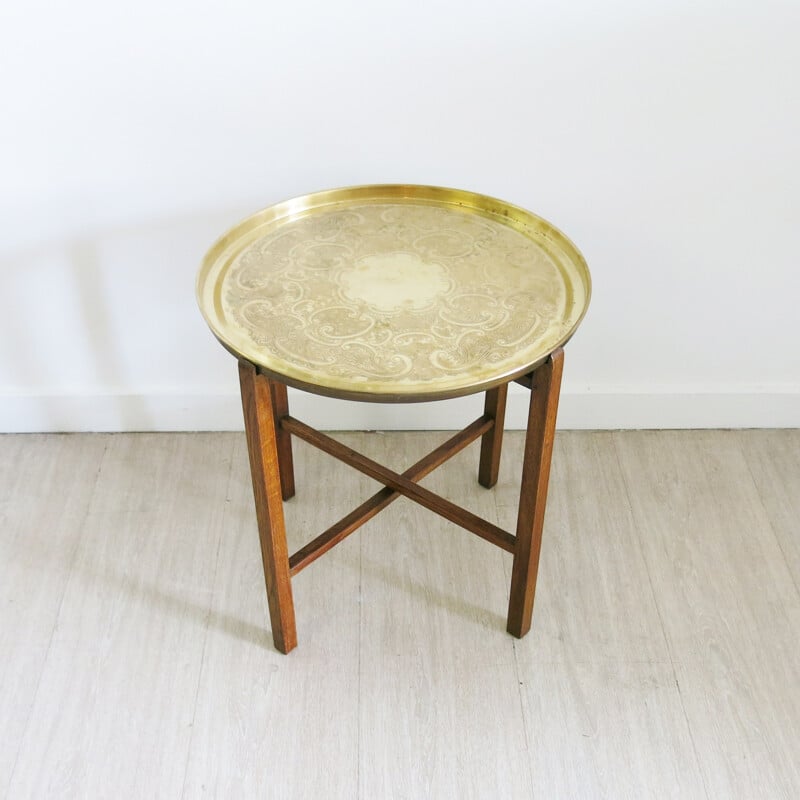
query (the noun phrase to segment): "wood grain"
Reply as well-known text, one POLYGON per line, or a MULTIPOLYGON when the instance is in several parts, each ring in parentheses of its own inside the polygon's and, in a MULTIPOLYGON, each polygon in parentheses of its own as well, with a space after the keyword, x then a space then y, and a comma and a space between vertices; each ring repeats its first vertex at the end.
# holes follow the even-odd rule
POLYGON ((273 639, 276 648, 285 655, 297 646, 297 637, 281 491, 282 483, 279 463, 277 434, 275 423, 277 417, 273 402, 272 380, 259 374, 251 363, 239 361, 240 386, 252 481, 273 639))
POLYGON ((291 417, 284 417, 281 424, 294 434, 318 448, 419 503, 435 513, 505 550, 512 552, 515 546, 514 537, 494 524, 420 486, 402 475, 336 441, 330 437, 291 417))
MULTIPOLYGON (((517 656, 525 659, 525 671, 533 673, 541 663, 569 662, 600 663, 619 661, 643 663, 669 663, 669 653, 640 540, 640 531, 630 511, 626 482, 619 466, 612 433, 559 431, 555 442, 545 522, 546 536, 539 567, 535 622, 529 635, 515 645, 517 656)), ((498 521, 504 525, 513 524, 518 510, 511 492, 498 508, 498 521)), ((509 432, 506 450, 511 462, 521 463, 524 441, 519 434, 509 432)))
MULTIPOLYGON (((290 557, 290 571, 293 576, 333 547, 401 496, 399 492, 388 487, 384 487, 300 549, 290 557)), ((402 477, 415 482, 424 477, 494 426, 494 419, 480 418, 426 455, 402 473, 402 477)))
MULTIPOLYGON (((639 531, 630 511, 626 484, 619 466, 612 433, 559 431, 555 443, 545 523, 547 534, 539 568, 535 622, 529 635, 515 643, 535 796, 619 798, 705 798, 705 790, 650 581, 639 538, 639 531)), ((519 435, 509 434, 505 452, 513 464, 521 461, 523 447, 519 435)), ((499 509, 500 524, 515 520, 517 509, 510 492, 499 509)))
POLYGON ((81 537, 102 458, 110 436, 37 436, 7 435, 0 437, 0 654, 0 797, 5 797, 30 717, 81 537))
MULTIPOLYGON (((334 798, 483 796, 637 798, 797 798, 800 794, 797 748, 800 732, 799 595, 793 573, 797 432, 694 432, 559 433, 556 441, 539 578, 536 625, 523 641, 503 631, 511 557, 402 498, 292 581, 304 642, 287 660, 271 646, 245 439, 241 434, 0 437, 0 686, 2 797, 327 797, 334 798)), ((285 507, 288 546, 295 548, 374 492, 372 480, 296 441, 294 463, 304 489, 285 507)), ((501 476, 491 493, 476 487, 474 453, 464 451, 425 479, 423 485, 501 526, 516 519, 515 477, 524 451, 522 433, 506 431, 501 476)), ((337 434, 343 444, 402 471, 428 451, 432 433, 337 434)))
POLYGON ((359 798, 433 798, 440 800, 451 798, 509 798, 513 800, 528 800, 532 798, 530 765, 513 660, 509 658, 488 664, 417 659, 396 662, 383 672, 363 671, 362 677, 360 725, 362 730, 359 767, 359 798), (388 730, 400 735, 387 735, 388 730))
MULTIPOLYGON (((509 554, 461 531, 417 504, 403 498, 382 513, 361 536, 362 615, 361 636, 362 665, 379 672, 393 664, 395 659, 418 658, 426 662, 464 660, 470 663, 496 663, 500 653, 510 656, 513 642, 503 627, 509 589, 502 564, 509 554)), ((497 519, 492 493, 477 489, 475 478, 474 453, 466 451, 426 478, 425 483, 438 493, 463 501, 472 511, 491 520, 497 519), (464 490, 467 483, 473 487, 469 494, 464 490)), ((432 433, 407 433, 373 438, 370 455, 392 464, 406 464, 428 449, 432 433)))
POLYGON ((645 559, 709 797, 744 798, 796 798, 800 781, 797 743, 800 739, 800 652, 797 645, 800 626, 800 597, 740 447, 740 436, 735 432, 686 431, 614 434, 645 559))
MULTIPOLYGON (((208 609, 230 470, 231 437, 217 435, 157 435, 109 436, 102 460, 85 451, 82 461, 72 460, 71 468, 95 488, 85 518, 64 517, 67 530, 81 534, 58 612, 57 623, 41 667, 41 677, 8 791, 8 798, 161 797, 180 797, 209 614, 208 609)), ((31 549, 31 558, 47 558, 47 541, 44 550, 31 549)), ((47 504, 57 508, 54 496, 47 504)))
POLYGON ((494 486, 498 479, 504 429, 504 423, 508 384, 503 384, 485 393, 484 415, 494 420, 496 424, 482 437, 479 465, 479 484, 489 489, 494 486))
POLYGON ((668 798, 687 800, 709 800, 699 770, 692 740, 671 664, 626 660, 622 657, 613 661, 540 663, 533 669, 520 669, 534 797, 657 800, 668 798))
POLYGON ((286 385, 276 380, 270 380, 270 386, 272 399, 273 425, 275 430, 282 498, 284 501, 289 499, 295 495, 295 484, 291 436, 288 432, 281 428, 279 424, 279 419, 289 413, 288 394, 286 385))
POLYGON ((520 639, 530 630, 536 585, 557 413, 563 364, 563 350, 559 349, 532 374, 532 385, 521 479, 521 490, 516 533, 516 546, 512 571, 507 627, 508 632, 520 639))
MULTIPOLYGON (((252 490, 244 437, 236 437, 229 495, 221 525, 223 531, 211 598, 210 619, 203 656, 182 795, 183 800, 205 797, 234 798, 267 797, 279 800, 299 798, 354 798, 358 795, 359 623, 359 540, 354 536, 329 553, 320 566, 306 570, 292 582, 301 629, 308 633, 289 659, 275 650, 263 621, 267 612, 255 518, 252 512, 252 490)), ((354 503, 370 482, 313 448, 297 446, 294 463, 305 487, 286 508, 289 541, 294 547, 302 537, 354 503)), ((365 435, 350 436, 352 442, 361 444, 365 435)))
POLYGON ((770 430, 766 431, 737 431, 734 435, 744 456, 781 551, 786 560, 796 586, 800 588, 800 430, 770 430))

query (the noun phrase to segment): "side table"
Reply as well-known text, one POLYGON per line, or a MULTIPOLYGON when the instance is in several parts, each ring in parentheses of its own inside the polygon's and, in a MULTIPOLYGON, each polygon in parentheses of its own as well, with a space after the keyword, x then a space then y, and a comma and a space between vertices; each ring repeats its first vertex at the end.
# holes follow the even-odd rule
POLYGON ((249 217, 220 238, 207 254, 198 276, 197 295, 201 310, 214 335, 239 361, 240 386, 273 639, 277 649, 286 654, 297 645, 291 578, 402 495, 513 554, 507 631, 520 638, 530 629, 565 347, 586 312, 592 288, 587 266, 575 246, 548 222, 518 207, 475 193, 429 186, 375 185, 324 191, 280 203, 249 217), (322 395, 359 401, 401 403, 441 400, 485 391, 484 414, 401 474, 366 457, 289 415, 287 386, 322 395), (489 489, 497 482, 508 385, 516 381, 531 390, 516 533, 512 534, 424 488, 418 481, 480 437, 478 482, 489 489), (383 488, 291 556, 287 547, 282 502, 295 494, 291 436, 297 436, 383 484, 383 488))

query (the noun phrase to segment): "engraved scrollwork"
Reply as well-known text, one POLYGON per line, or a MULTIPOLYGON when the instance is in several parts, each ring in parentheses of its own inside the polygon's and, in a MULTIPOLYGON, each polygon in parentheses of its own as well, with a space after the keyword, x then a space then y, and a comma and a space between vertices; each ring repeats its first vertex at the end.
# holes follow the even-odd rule
POLYGON ((506 321, 509 315, 508 311, 501 302, 485 293, 470 292, 458 294, 447 298, 447 302, 439 311, 439 317, 446 322, 459 326, 492 328, 506 321))
POLYGON ((465 232, 445 228, 441 230, 426 233, 416 239, 413 243, 414 250, 431 259, 444 258, 462 258, 471 254, 474 244, 474 239, 465 232))
POLYGON ((298 245, 290 251, 290 257, 295 259, 298 266, 310 270, 329 270, 339 268, 346 264, 353 251, 345 245, 328 242, 311 242, 298 245))
POLYGON ((315 312, 309 317, 307 328, 307 335, 321 344, 335 344, 340 341, 364 336, 375 326, 375 319, 360 313, 356 310, 345 306, 331 306, 315 312))
POLYGON ((310 217, 305 224, 306 235, 320 242, 341 240, 347 230, 357 228, 363 221, 362 215, 352 211, 343 211, 335 215, 324 215, 316 217, 310 217))
POLYGON ((497 347, 493 338, 484 331, 472 330, 464 333, 460 336, 454 346, 446 349, 435 350, 430 356, 431 363, 439 370, 450 373, 462 371, 464 363, 485 363, 499 360, 502 356, 501 349, 497 347))
POLYGON ((445 207, 386 202, 327 211, 285 222, 244 248, 228 269, 221 293, 225 314, 266 358, 339 385, 386 384, 425 384, 515 367, 525 350, 546 336, 562 335, 572 325, 566 314, 570 300, 560 268, 533 238, 503 222, 445 207))
POLYGON ((352 342, 342 345, 337 369, 342 375, 351 374, 355 379, 369 381, 378 378, 399 378, 410 373, 415 362, 408 354, 380 352, 361 343, 352 342))

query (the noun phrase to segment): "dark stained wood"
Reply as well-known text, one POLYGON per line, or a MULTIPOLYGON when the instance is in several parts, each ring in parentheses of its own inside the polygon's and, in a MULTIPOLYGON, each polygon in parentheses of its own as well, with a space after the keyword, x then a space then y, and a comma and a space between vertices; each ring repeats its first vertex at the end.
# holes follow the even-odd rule
POLYGON ((513 381, 529 389, 533 388, 532 387, 532 374, 534 373, 529 373, 518 378, 513 381))
POLYGON ((290 432, 380 482, 488 541, 512 553, 516 551, 516 541, 515 537, 493 524, 424 488, 410 480, 359 453, 292 417, 288 416, 281 419, 281 425, 287 428, 290 432))
POLYGON ((508 632, 520 638, 530 630, 533 609, 563 363, 563 349, 558 349, 534 373, 515 380, 531 389, 516 536, 420 486, 417 482, 477 438, 482 437, 478 482, 488 488, 497 483, 508 383, 486 391, 484 415, 400 474, 355 451, 289 415, 286 385, 262 374, 249 362, 239 361, 241 392, 266 586, 274 641, 277 649, 287 654, 298 644, 290 578, 309 565, 403 494, 407 497, 514 555, 507 625, 508 632), (291 556, 288 556, 282 502, 295 493, 291 435, 296 435, 386 486, 291 556))
POLYGON ((287 389, 286 385, 274 379, 270 379, 270 386, 272 394, 273 409, 281 486, 282 500, 287 500, 294 496, 295 490, 291 435, 279 425, 279 419, 289 413, 287 389))
POLYGON ((536 585, 552 453, 563 364, 563 350, 559 348, 532 375, 532 387, 523 462, 520 499, 516 539, 517 544, 513 563, 507 626, 508 632, 521 639, 530 629, 536 585))
POLYGON ((259 374, 250 362, 239 361, 239 371, 241 394, 250 465, 273 638, 275 646, 282 653, 289 653, 297 645, 296 630, 282 502, 275 412, 269 378, 259 374))
MULTIPOLYGON (((293 576, 310 564, 402 495, 397 491, 386 486, 329 528, 290 557, 290 571, 293 576)), ((415 482, 421 479, 459 452, 480 436, 491 430, 495 423, 493 419, 483 416, 452 437, 402 473, 402 477, 415 482)))
POLYGON ((504 422, 508 384, 503 384, 486 392, 484 414, 496 421, 492 428, 483 435, 481 446, 479 466, 479 484, 489 489, 497 484, 504 428, 504 422))

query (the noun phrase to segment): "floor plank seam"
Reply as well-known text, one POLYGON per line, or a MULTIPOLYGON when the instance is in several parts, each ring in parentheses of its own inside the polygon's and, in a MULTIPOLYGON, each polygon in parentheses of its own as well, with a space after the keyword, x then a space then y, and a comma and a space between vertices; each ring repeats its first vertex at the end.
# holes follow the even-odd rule
MULTIPOLYGON (((800 594, 797 490, 800 440, 766 432, 558 433, 545 523, 539 592, 530 636, 520 641, 502 631, 513 555, 478 542, 407 499, 357 532, 358 538, 297 587, 309 625, 307 648, 286 662, 270 648, 243 438, 240 434, 26 437, 1 455, 0 548, 0 717, 11 722, 0 756, 0 800, 31 796, 146 796, 166 787, 177 800, 228 792, 303 797, 506 797, 711 798, 800 797, 795 741, 800 724, 795 636, 800 594), (287 779, 274 788, 279 765, 286 765, 287 779), (318 769, 320 752, 332 755, 325 770, 318 769)), ((509 432, 502 481, 487 495, 476 481, 472 449, 429 486, 511 531, 522 432, 509 432)), ((323 453, 296 464, 297 476, 314 490, 288 503, 295 540, 327 520, 329 508, 373 489, 369 479, 351 490, 323 453)), ((409 464, 432 436, 388 434, 377 455, 409 464)), ((369 454, 363 434, 346 434, 345 443, 369 454)))
POLYGON ((208 606, 204 626, 204 635, 194 699, 192 712, 191 729, 189 740, 187 747, 181 793, 181 800, 185 799, 189 767, 194 744, 196 717, 200 690, 204 673, 209 634, 210 621, 214 602, 214 595, 213 588, 216 584, 222 541, 226 527, 226 520, 230 512, 231 487, 233 476, 234 457, 236 447, 234 441, 229 454, 229 471, 227 481, 225 497, 225 508, 220 521, 220 527, 213 569, 209 579, 212 589, 209 593, 208 606))
POLYGON ((530 798, 536 797, 532 771, 531 760, 531 754, 528 729, 529 727, 529 722, 526 715, 522 688, 523 684, 520 677, 520 672, 518 659, 516 641, 512 639, 511 644, 513 657, 515 678, 517 683, 517 691, 519 699, 521 716, 522 720, 526 758, 526 773, 528 777, 528 784, 530 791, 530 798))
POLYGON ((630 489, 622 466, 619 452, 616 443, 616 435, 612 433, 612 445, 619 474, 623 484, 628 512, 636 530, 638 547, 638 556, 644 567, 648 580, 648 584, 651 594, 651 598, 657 614, 661 630, 663 643, 673 669, 673 678, 676 674, 674 668, 675 662, 669 640, 667 636, 663 618, 658 602, 649 565, 643 551, 640 534, 641 526, 637 523, 636 516, 631 499, 630 489))
POLYGON ((362 754, 361 750, 362 732, 361 712, 362 704, 362 650, 363 628, 363 575, 362 566, 363 544, 363 530, 359 534, 359 575, 358 598, 359 613, 358 662, 357 701, 357 733, 356 766, 357 770, 356 795, 359 800, 362 796, 361 781, 361 762, 362 754))
POLYGON ((678 694, 681 710, 691 742, 697 770, 701 780, 706 800, 711 800, 705 776, 701 766, 701 760, 678 680, 675 660, 669 640, 653 582, 650 567, 643 551, 640 532, 642 528, 638 523, 631 499, 630 488, 622 466, 620 454, 617 445, 618 433, 612 433, 611 440, 619 473, 625 492, 625 499, 630 517, 635 529, 640 558, 645 570, 653 604, 658 618, 665 647, 670 664, 672 675, 678 694))
POLYGON ((800 586, 798 582, 774 525, 772 517, 768 510, 751 466, 750 461, 740 441, 738 445, 749 474, 765 518, 769 524, 770 531, 783 560, 799 601, 800 599, 800 586))
POLYGON ((100 476, 108 449, 108 438, 106 438, 95 474, 92 490, 89 494, 81 521, 81 531, 70 557, 69 571, 60 597, 58 610, 54 617, 54 622, 38 675, 35 689, 33 693, 26 720, 10 772, 6 792, 6 800, 11 797, 10 792, 19 760, 23 743, 27 736, 31 718, 37 701, 44 673, 48 663, 55 633, 58 629, 64 600, 74 569, 75 563, 86 524, 94 499, 100 476))
MULTIPOLYGON (((530 754, 529 730, 529 722, 526 715, 523 694, 523 685, 520 674, 516 640, 511 637, 511 644, 515 678, 517 683, 517 691, 519 699, 523 729, 526 759, 526 773, 528 777, 528 786, 531 799, 536 797, 530 754)), ((499 525, 501 521, 500 505, 498 501, 498 496, 495 485, 492 490, 492 507, 494 511, 494 522, 499 525)), ((501 551, 496 554, 500 560, 500 572, 510 581, 510 576, 506 569, 505 553, 501 551)))

